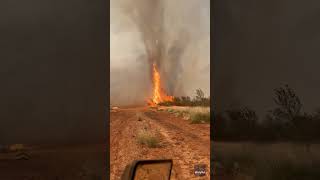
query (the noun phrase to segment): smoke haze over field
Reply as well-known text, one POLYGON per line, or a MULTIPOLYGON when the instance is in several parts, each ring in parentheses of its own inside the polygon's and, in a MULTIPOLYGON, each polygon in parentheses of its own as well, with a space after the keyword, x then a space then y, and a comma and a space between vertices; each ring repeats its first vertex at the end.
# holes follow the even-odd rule
POLYGON ((199 1, 189 0, 178 0, 174 1, 164 0, 139 0, 135 1, 127 0, 111 0, 110 36, 111 40, 110 86, 111 104, 118 104, 120 105, 144 103, 146 99, 150 97, 152 89, 151 74, 151 69, 152 63, 156 63, 160 70, 163 86, 168 94, 178 96, 186 95, 193 96, 195 89, 199 88, 203 89, 206 95, 210 95, 210 33, 210 0, 204 0, 199 1))
POLYGON ((275 104, 273 101, 273 89, 286 84, 293 88, 301 99, 305 111, 310 112, 320 107, 319 103, 320 99, 319 93, 320 89, 319 63, 320 53, 319 49, 320 37, 320 25, 317 20, 320 18, 320 1, 278 0, 246 1, 222 0, 215 0, 214 59, 213 71, 214 83, 214 99, 218 111, 223 111, 231 108, 232 106, 239 107, 247 106, 257 111, 258 114, 264 114, 269 110, 274 108, 275 104))

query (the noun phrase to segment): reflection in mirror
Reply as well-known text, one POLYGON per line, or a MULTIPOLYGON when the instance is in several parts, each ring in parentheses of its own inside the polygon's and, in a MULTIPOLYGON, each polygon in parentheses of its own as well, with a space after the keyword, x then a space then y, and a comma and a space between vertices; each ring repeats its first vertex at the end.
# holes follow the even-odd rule
POLYGON ((134 180, 148 180, 152 179, 157 180, 169 180, 170 178, 171 165, 173 165, 169 162, 159 162, 157 163, 143 164, 139 164, 136 168, 134 180))

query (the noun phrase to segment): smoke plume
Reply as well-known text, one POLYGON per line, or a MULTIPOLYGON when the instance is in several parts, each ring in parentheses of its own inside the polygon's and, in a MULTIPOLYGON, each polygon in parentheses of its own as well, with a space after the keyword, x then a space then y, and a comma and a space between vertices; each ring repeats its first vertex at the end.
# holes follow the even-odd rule
POLYGON ((151 96, 151 87, 152 89, 151 74, 152 66, 155 62, 160 71, 163 88, 170 95, 178 96, 187 95, 193 95, 195 89, 199 88, 203 89, 207 96, 209 93, 210 79, 209 81, 210 70, 209 66, 210 62, 210 17, 209 0, 193 1, 195 0, 178 0, 174 1, 164 0, 111 0, 111 104, 135 104, 142 103, 151 96))

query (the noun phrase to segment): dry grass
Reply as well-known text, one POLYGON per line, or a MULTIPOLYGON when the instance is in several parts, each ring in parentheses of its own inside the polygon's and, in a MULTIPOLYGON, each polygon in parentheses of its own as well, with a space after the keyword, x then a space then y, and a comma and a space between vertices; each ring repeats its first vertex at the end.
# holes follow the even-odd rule
POLYGON ((309 147, 303 144, 284 143, 266 144, 244 143, 228 143, 214 142, 213 149, 214 164, 217 173, 222 173, 233 174, 235 177, 246 174, 249 179, 266 180, 270 179, 291 180, 298 180, 302 179, 307 180, 313 180, 320 179, 320 144, 314 144, 309 147))
POLYGON ((156 134, 154 134, 146 130, 141 130, 137 135, 137 140, 139 144, 147 145, 150 148, 154 148, 159 146, 160 141, 156 134))
POLYGON ((192 113, 190 116, 191 123, 193 124, 206 123, 210 123, 210 113, 192 113))
POLYGON ((192 113, 199 113, 197 112, 203 113, 207 113, 209 112, 210 114, 210 107, 196 107, 180 106, 170 106, 168 107, 162 107, 163 109, 177 111, 184 111, 192 113))
POLYGON ((175 106, 171 106, 169 107, 161 107, 160 111, 161 110, 165 110, 168 112, 173 114, 177 117, 181 117, 187 120, 190 120, 192 124, 203 123, 210 123, 210 107, 191 107, 175 106))

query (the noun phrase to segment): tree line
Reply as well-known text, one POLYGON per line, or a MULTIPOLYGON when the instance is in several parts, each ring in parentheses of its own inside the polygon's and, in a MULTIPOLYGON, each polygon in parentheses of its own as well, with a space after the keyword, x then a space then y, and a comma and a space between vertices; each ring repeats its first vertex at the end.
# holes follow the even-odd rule
POLYGON ((209 107, 210 105, 210 96, 206 97, 204 93, 201 89, 196 89, 195 94, 196 95, 192 98, 189 96, 173 97, 173 100, 171 101, 167 101, 159 103, 159 105, 166 106, 202 106, 209 107))
POLYGON ((275 104, 274 109, 268 111, 266 115, 260 119, 255 111, 247 107, 238 108, 226 110, 226 111, 216 114, 213 124, 213 129, 214 139, 218 141, 220 140, 225 141, 299 141, 303 142, 308 141, 320 141, 320 109, 312 113, 307 113, 302 111, 303 106, 299 98, 292 88, 287 85, 286 86, 274 89, 274 96, 273 100, 275 104))

